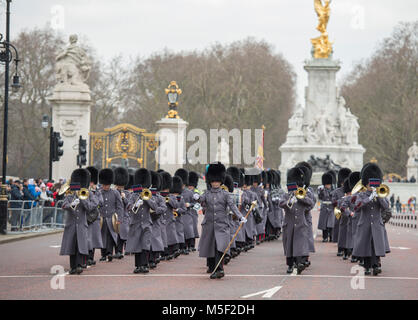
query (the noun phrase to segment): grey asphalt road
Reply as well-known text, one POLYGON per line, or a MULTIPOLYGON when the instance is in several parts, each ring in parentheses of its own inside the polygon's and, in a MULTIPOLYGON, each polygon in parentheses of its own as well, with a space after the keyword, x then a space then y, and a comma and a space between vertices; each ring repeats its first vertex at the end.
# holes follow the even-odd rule
MULTIPOLYGON (((260 244, 250 251, 242 254, 225 266, 226 277, 212 281, 206 273, 206 261, 195 252, 187 256, 183 255, 174 260, 161 262, 156 269, 145 275, 133 274, 134 264, 134 256, 127 256, 123 259, 110 262, 99 262, 99 250, 96 251, 97 266, 90 267, 80 275, 67 275, 58 277, 50 272, 54 266, 69 271, 69 257, 59 255, 62 234, 51 235, 0 245, 0 299, 113 299, 188 300, 192 299, 203 300, 241 300, 331 299, 357 300, 374 299, 418 299, 418 232, 388 225, 387 229, 392 252, 382 259, 383 273, 376 277, 359 278, 359 267, 336 256, 336 243, 322 243, 322 238, 319 233, 315 240, 316 253, 311 255, 312 265, 300 275, 287 275, 282 243, 281 239, 260 244), (58 283, 62 283, 62 289, 58 288, 58 283)), ((314 227, 318 217, 318 213, 314 213, 314 227)))

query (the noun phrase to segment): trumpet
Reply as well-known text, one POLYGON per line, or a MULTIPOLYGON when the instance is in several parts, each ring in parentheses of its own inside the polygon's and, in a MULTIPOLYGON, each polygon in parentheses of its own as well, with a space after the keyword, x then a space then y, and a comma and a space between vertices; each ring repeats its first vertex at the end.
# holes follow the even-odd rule
POLYGON ((378 195, 378 197, 383 198, 387 197, 389 195, 390 191, 389 187, 387 185, 383 184, 380 185, 380 186, 376 188, 376 191, 378 195))
POLYGON ((86 188, 81 188, 80 190, 76 192, 77 197, 81 200, 85 200, 88 199, 89 195, 89 190, 86 188))
POLYGON ((152 197, 152 192, 148 189, 144 188, 141 193, 140 196, 142 200, 150 200, 152 197))

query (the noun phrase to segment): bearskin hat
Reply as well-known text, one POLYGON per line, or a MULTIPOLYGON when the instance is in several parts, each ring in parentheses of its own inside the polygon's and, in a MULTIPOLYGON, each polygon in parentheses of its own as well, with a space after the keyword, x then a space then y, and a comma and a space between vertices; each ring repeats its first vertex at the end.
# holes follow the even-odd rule
POLYGON ((252 186, 253 180, 253 176, 251 175, 245 175, 244 178, 244 184, 248 186, 252 186))
POLYGON ((325 173, 330 173, 332 176, 332 183, 330 184, 336 184, 337 182, 337 174, 334 170, 330 170, 325 173))
POLYGON ((183 183, 183 184, 188 185, 188 178, 189 174, 187 170, 182 168, 181 168, 177 170, 176 170, 175 174, 173 175, 178 176, 182 179, 183 183))
POLYGON ((305 183, 305 179, 303 170, 299 168, 291 168, 287 173, 287 182, 288 184, 292 183, 296 183, 299 187, 303 187, 305 183))
POLYGON ((303 171, 304 175, 304 184, 306 188, 309 187, 310 183, 310 179, 311 173, 308 167, 301 165, 296 167, 300 169, 303 171))
POLYGON ((327 172, 323 174, 321 180, 322 178, 322 185, 326 185, 330 184, 332 185, 334 181, 333 180, 333 175, 329 172, 327 172))
POLYGON ((161 174, 162 179, 161 190, 170 190, 172 187, 173 181, 171 175, 167 172, 163 171, 161 174))
POLYGON ((226 174, 224 184, 228 189, 231 194, 234 190, 234 182, 232 177, 228 174, 226 174))
POLYGON ((150 171, 145 168, 140 168, 135 171, 134 182, 135 180, 135 185, 139 185, 143 188, 148 188, 151 186, 152 180, 150 171))
POLYGON ((114 184, 117 186, 124 186, 128 184, 129 182, 129 173, 127 169, 123 167, 118 167, 114 169, 114 184))
POLYGON ((349 168, 343 168, 339 170, 338 175, 338 186, 342 186, 342 185, 347 177, 348 178, 349 174, 350 176, 351 170, 349 168))
POLYGON ((349 182, 349 178, 346 178, 344 181, 343 185, 343 189, 344 193, 348 193, 351 192, 352 188, 350 186, 349 182))
POLYGON ((90 173, 88 170, 79 168, 73 171, 71 175, 71 183, 78 183, 80 184, 80 188, 89 188, 91 177, 90 178, 90 173))
POLYGON ((194 171, 190 171, 188 177, 188 186, 192 186, 196 188, 198 184, 199 178, 199 174, 194 171))
POLYGON ((99 183, 102 185, 110 185, 114 183, 114 173, 112 169, 108 168, 104 168, 99 171, 99 183))
POLYGON ((274 182, 275 186, 279 187, 277 186, 279 186, 281 182, 280 171, 274 170, 272 170, 272 172, 274 176, 274 182))
POLYGON ((356 184, 357 184, 361 177, 360 178, 360 173, 359 171, 355 171, 355 172, 350 173, 349 178, 348 177, 349 181, 350 189, 352 190, 356 184))
POLYGON ((364 168, 364 170, 362 170, 361 175, 362 184, 365 186, 367 186, 369 184, 369 180, 372 179, 378 179, 382 180, 383 176, 383 174, 381 170, 377 165, 373 163, 368 163, 364 168))
POLYGON ((265 171, 262 171, 261 174, 261 181, 264 185, 268 183, 267 180, 267 176, 265 171))
POLYGON ((172 186, 170 190, 170 193, 174 193, 181 194, 183 189, 183 182, 181 178, 182 177, 177 176, 173 176, 172 181, 172 186))
POLYGON ((150 171, 151 175, 152 188, 154 188, 158 191, 160 191, 162 179, 160 174, 154 171, 150 171))
POLYGON ((210 183, 216 181, 223 183, 226 175, 226 171, 225 167, 222 163, 218 162, 219 163, 214 163, 209 165, 207 172, 206 177, 207 182, 210 183))
POLYGON ((245 175, 244 173, 240 171, 239 176, 240 177, 238 186, 241 187, 244 185, 245 175))
POLYGON ((259 175, 253 175, 252 181, 254 182, 252 183, 256 183, 260 184, 262 180, 262 174, 257 174, 259 175))
POLYGON ((86 168, 90 173, 91 178, 91 182, 93 182, 96 186, 98 182, 98 171, 99 173, 98 169, 93 166, 90 166, 86 168))
POLYGON ((240 180, 240 174, 241 174, 240 170, 236 167, 230 166, 226 171, 226 173, 230 175, 232 177, 233 181, 234 182, 239 184, 240 180))
POLYGON ((125 189, 127 190, 131 189, 134 184, 134 174, 129 174, 129 181, 127 185, 125 185, 125 189))
POLYGON ((300 162, 296 165, 296 167, 300 167, 303 166, 309 169, 309 179, 308 177, 309 181, 310 181, 312 177, 312 171, 313 173, 312 167, 308 162, 304 161, 300 162))

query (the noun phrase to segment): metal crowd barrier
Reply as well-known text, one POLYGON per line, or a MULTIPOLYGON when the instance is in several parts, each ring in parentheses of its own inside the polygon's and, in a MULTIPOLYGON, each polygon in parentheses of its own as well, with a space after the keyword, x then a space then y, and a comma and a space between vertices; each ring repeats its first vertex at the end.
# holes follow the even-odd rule
POLYGON ((64 228, 64 211, 61 207, 63 200, 56 202, 54 207, 48 206, 45 205, 45 201, 31 201, 9 200, 9 219, 10 227, 8 227, 8 232, 15 233, 30 231, 41 231, 45 229, 53 229, 64 228))
POLYGON ((390 219, 389 223, 394 226, 408 228, 417 229, 418 221, 417 214, 416 214, 411 211, 408 213, 393 213, 392 218, 390 219))

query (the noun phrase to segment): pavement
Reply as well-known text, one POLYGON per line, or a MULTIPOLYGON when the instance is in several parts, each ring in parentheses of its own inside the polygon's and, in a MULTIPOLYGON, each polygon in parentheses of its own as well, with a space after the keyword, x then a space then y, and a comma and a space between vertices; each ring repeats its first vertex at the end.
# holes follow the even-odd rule
POLYGON ((19 232, 13 233, 15 232, 9 232, 5 235, 1 234, 0 237, 0 244, 2 244, 21 240, 33 238, 48 235, 60 233, 63 233, 63 229, 42 229, 35 231, 19 232))
MULTIPOLYGON (((99 262, 100 252, 96 250, 96 265, 88 268, 80 275, 68 275, 69 263, 69 256, 59 256, 62 234, 53 234, 0 245, 0 300, 13 299, 42 299, 61 300, 65 299, 86 300, 95 299, 148 300, 285 300, 342 300, 397 299, 418 300, 418 231, 388 225, 387 229, 391 251, 382 261, 383 272, 377 277, 361 275, 363 269, 336 256, 337 248, 336 243, 323 243, 320 233, 314 228, 317 235, 315 239, 316 252, 310 256, 311 266, 300 275, 288 275, 281 239, 262 243, 246 253, 242 253, 225 267, 226 276, 221 279, 211 280, 206 272, 206 259, 198 257, 197 251, 186 256, 182 255, 172 261, 163 261, 147 275, 133 274, 134 264, 134 256, 126 256, 121 260, 114 260, 110 262, 99 262), (56 275, 58 269, 61 275, 56 275)), ((319 214, 315 211, 313 218, 315 228, 319 214)))

